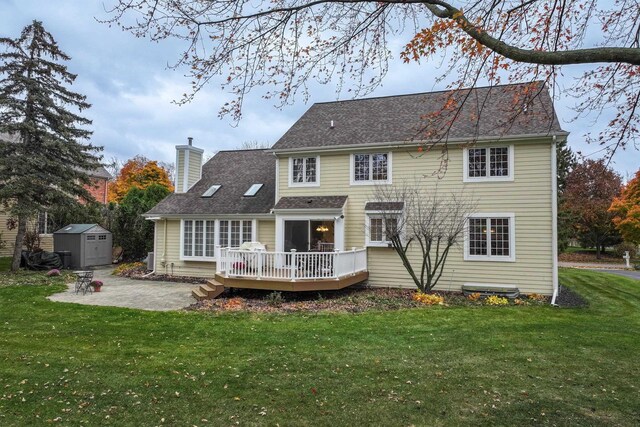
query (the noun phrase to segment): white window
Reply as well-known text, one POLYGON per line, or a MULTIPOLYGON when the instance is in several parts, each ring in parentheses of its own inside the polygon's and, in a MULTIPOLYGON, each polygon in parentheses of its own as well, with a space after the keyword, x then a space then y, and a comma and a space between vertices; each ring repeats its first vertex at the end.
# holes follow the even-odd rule
POLYGON ((319 186, 319 157, 300 157, 298 158, 289 158, 289 186, 319 186))
POLYGON ((501 181, 513 181, 514 150, 513 145, 509 146, 486 147, 476 148, 466 148, 464 151, 464 182, 501 181))
POLYGON ((219 220, 219 226, 220 230, 219 243, 221 247, 225 247, 238 248, 242 243, 253 241, 253 222, 250 220, 219 220))
POLYGON ((464 256, 465 260, 489 261, 515 261, 515 218, 513 213, 500 213, 498 214, 475 214, 468 218, 467 228, 465 238, 465 252, 464 256))
POLYGON ((391 236, 398 232, 398 224, 399 218, 396 216, 367 214, 366 246, 381 246, 386 247, 390 244, 391 236))
POLYGON ((352 185, 357 185, 383 183, 391 183, 391 152, 387 153, 377 153, 355 154, 351 154, 351 178, 350 180, 352 185))
POLYGON ((215 258, 215 220, 183 220, 182 247, 182 259, 189 259, 211 260, 215 258))

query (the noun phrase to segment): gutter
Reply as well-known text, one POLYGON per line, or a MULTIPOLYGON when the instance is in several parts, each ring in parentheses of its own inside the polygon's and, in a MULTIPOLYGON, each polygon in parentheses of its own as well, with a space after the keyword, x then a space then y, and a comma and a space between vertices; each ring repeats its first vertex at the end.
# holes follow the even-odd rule
POLYGON ((555 137, 566 137, 570 133, 563 131, 552 133, 529 134, 513 136, 485 136, 473 138, 450 138, 445 141, 441 140, 423 140, 393 141, 362 144, 354 144, 319 147, 311 147, 276 149, 266 150, 276 155, 283 154, 307 153, 351 151, 355 149, 360 149, 367 150, 373 147, 378 148, 398 148, 415 147, 426 144, 441 144, 445 142, 448 144, 465 144, 477 142, 524 142, 532 140, 551 137, 555 141, 555 137))
POLYGON ((552 264, 553 262, 552 271, 553 293, 551 303, 552 306, 556 306, 556 301, 559 291, 558 268, 558 238, 557 233, 558 229, 557 218, 558 211, 557 200, 557 165, 556 136, 554 135, 552 139, 551 152, 551 171, 552 177, 551 178, 552 207, 552 264))

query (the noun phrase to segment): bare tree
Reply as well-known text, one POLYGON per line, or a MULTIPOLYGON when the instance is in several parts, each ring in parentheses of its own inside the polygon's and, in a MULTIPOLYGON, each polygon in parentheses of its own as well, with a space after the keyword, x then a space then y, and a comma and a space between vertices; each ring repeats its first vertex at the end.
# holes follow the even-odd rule
MULTIPOLYGON (((217 0, 113 0, 108 23, 115 23, 139 37, 146 36, 154 40, 176 38, 185 42, 185 48, 174 65, 188 67, 193 89, 181 102, 186 102, 215 77, 221 77, 223 88, 235 94, 236 99, 221 106, 221 113, 240 118, 244 96, 257 87, 265 88, 264 98, 278 100, 279 106, 291 103, 298 94, 307 100, 312 83, 337 82, 337 91, 355 97, 365 95, 380 85, 387 72, 390 58, 397 53, 406 62, 427 60, 442 63, 441 81, 447 78, 451 91, 484 83, 492 85, 506 82, 544 81, 559 95, 575 97, 576 117, 588 115, 597 120, 603 110, 616 112, 601 135, 590 137, 612 152, 621 147, 635 144, 640 131, 640 10, 636 0, 390 0, 283 0, 279 1, 217 0), (556 83, 556 78, 567 66, 582 64, 582 77, 565 86, 556 83), (404 38, 407 43, 399 52, 392 52, 392 37, 404 38)), ((455 110, 462 102, 444 104, 455 110)))
POLYGON ((405 181, 399 185, 389 186, 381 185, 377 186, 373 195, 375 215, 380 221, 369 225, 369 233, 382 233, 399 256, 405 268, 418 288, 424 292, 430 292, 442 276, 445 264, 451 248, 459 244, 463 237, 466 229, 467 219, 476 209, 477 202, 462 192, 452 192, 446 193, 439 190, 438 185, 426 186, 419 178, 412 181, 405 181), (418 246, 420 256, 416 259, 410 255, 414 246, 418 246), (373 231, 372 224, 380 228, 373 231))
POLYGON ((238 149, 242 150, 263 149, 267 149, 271 147, 271 146, 268 142, 262 141, 262 142, 255 140, 248 140, 250 141, 245 141, 241 143, 238 149))

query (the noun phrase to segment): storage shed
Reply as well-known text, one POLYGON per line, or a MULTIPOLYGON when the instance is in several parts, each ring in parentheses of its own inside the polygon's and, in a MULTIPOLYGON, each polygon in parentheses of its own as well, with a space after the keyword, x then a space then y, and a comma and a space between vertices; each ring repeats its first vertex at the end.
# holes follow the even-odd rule
POLYGON ((112 263, 112 233, 96 224, 70 224, 53 233, 54 245, 54 252, 67 251, 71 251, 70 262, 70 268, 79 269, 84 269, 91 266, 108 265, 112 263))

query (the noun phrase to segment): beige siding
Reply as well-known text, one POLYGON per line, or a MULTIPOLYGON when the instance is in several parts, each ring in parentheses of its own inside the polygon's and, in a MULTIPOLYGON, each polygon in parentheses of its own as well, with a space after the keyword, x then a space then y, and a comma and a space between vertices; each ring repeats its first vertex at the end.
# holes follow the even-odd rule
POLYGON ((0 211, 0 238, 4 243, 3 248, 0 248, 0 256, 13 256, 13 249, 15 245, 15 238, 17 230, 8 230, 6 226, 7 220, 11 217, 4 212, 0 211))
MULTIPOLYGON (((515 214, 516 262, 464 261, 462 245, 450 253, 443 276, 439 283, 439 288, 458 290, 463 283, 516 284, 523 292, 552 293, 552 268, 551 145, 547 140, 533 143, 516 143, 514 151, 514 181, 503 182, 463 183, 463 151, 461 147, 452 146, 449 151, 449 163, 444 177, 439 180, 431 175, 440 167, 439 152, 429 153, 417 159, 415 149, 394 150, 392 158, 392 179, 394 184, 425 175, 423 182, 426 193, 437 184, 439 193, 456 192, 463 188, 466 194, 472 194, 478 201, 478 212, 511 212, 515 214)), ((365 223, 364 206, 374 191, 374 186, 351 186, 349 177, 350 171, 350 154, 321 154, 320 187, 288 188, 288 158, 280 158, 279 196, 324 195, 349 195, 345 213, 345 247, 362 247, 365 243, 365 223)), ((371 284, 382 286, 414 286, 392 248, 368 248, 368 262, 371 284)), ((415 264, 418 260, 418 250, 416 246, 410 255, 415 264)))
POLYGON ((40 235, 40 247, 45 251, 53 252, 53 236, 52 234, 48 234, 46 235, 40 235))
MULTIPOLYGON (((15 245, 15 240, 17 232, 17 229, 10 230, 6 228, 7 220, 11 217, 5 212, 0 210, 0 239, 5 243, 3 248, 0 248, 0 256, 12 256, 15 245)), ((40 245, 43 250, 48 251, 53 251, 53 235, 40 235, 41 240, 40 245)), ((32 230, 36 226, 35 221, 29 221, 27 230, 32 230)))
POLYGON ((258 225, 258 233, 257 237, 258 241, 265 245, 268 251, 275 251, 275 220, 261 220, 257 221, 258 225))
MULTIPOLYGON (((167 274, 179 276, 213 277, 216 270, 216 263, 209 261, 186 261, 180 260, 180 232, 181 220, 167 220, 166 247, 164 242, 165 238, 164 228, 166 224, 164 220, 156 221, 155 232, 155 265, 156 273, 161 274, 167 274)), ((275 224, 273 220, 259 220, 257 223, 257 239, 266 245, 269 250, 275 249, 275 224)))
POLYGON ((175 173, 176 179, 176 193, 183 193, 183 172, 184 158, 185 154, 184 150, 178 150, 177 155, 177 160, 175 173))
POLYGON ((198 153, 194 151, 190 151, 189 156, 189 163, 188 168, 189 166, 188 177, 188 186, 189 188, 195 184, 199 180, 201 175, 202 153, 198 153))
POLYGON ((209 277, 214 277, 216 266, 215 262, 191 261, 184 261, 180 260, 180 220, 161 220, 156 222, 155 269, 157 274, 166 274, 180 276, 209 277), (165 233, 164 231, 165 223, 167 228, 166 233, 166 246, 164 241, 165 233))

